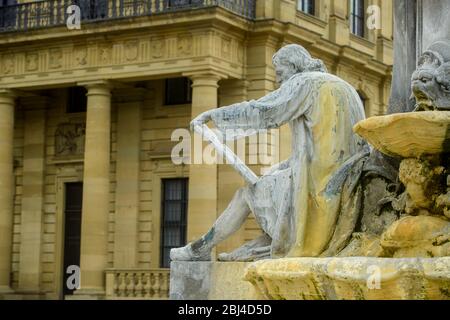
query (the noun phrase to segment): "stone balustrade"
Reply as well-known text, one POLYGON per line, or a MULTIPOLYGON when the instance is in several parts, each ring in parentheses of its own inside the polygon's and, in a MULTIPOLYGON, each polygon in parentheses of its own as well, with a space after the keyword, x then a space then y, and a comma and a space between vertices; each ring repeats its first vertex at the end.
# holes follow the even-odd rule
POLYGON ((106 299, 168 299, 169 293, 169 282, 170 276, 169 269, 110 269, 106 271, 106 299))

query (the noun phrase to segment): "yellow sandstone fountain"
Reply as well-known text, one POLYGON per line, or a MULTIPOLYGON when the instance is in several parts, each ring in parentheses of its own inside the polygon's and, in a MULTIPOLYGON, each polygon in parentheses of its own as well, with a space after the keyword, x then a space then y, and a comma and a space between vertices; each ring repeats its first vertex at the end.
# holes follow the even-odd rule
POLYGON ((251 282, 260 295, 267 299, 297 299, 304 300, 327 299, 450 299, 450 187, 446 190, 448 172, 446 167, 450 150, 450 111, 424 111, 383 116, 370 118, 357 124, 354 130, 380 151, 388 155, 402 158, 399 173, 400 180, 405 187, 405 191, 398 199, 403 209, 400 218, 383 233, 380 239, 372 241, 367 247, 375 246, 379 254, 375 257, 297 258, 261 261, 253 263, 247 268, 245 279, 251 282))

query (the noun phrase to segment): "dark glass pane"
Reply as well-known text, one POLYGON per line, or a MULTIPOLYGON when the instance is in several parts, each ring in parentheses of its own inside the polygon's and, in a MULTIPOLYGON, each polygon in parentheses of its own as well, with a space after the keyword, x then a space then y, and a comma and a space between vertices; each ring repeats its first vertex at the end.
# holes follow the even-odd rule
POLYGON ((173 247, 182 246, 181 231, 180 233, 179 226, 174 226, 176 227, 165 227, 164 234, 164 246, 167 247, 173 247))
POLYGON ((160 266, 167 269, 170 265, 170 249, 186 245, 187 208, 187 179, 166 179, 162 181, 162 204, 161 235, 161 257, 160 266))
POLYGON ((314 15, 315 13, 315 1, 313 0, 303 0, 304 2, 304 3, 303 7, 305 12, 311 15, 314 15))
POLYGON ((82 211, 82 205, 83 183, 65 183, 65 200, 64 223, 64 247, 63 260, 64 258, 63 275, 64 279, 63 284, 63 295, 72 295, 75 289, 69 289, 66 283, 68 278, 71 275, 66 273, 68 267, 72 265, 80 266, 81 223, 82 219, 81 213, 82 211))
POLYGON ((364 0, 351 0, 351 29, 352 33, 361 37, 364 37, 365 29, 364 22, 365 24, 365 5, 364 0))
POLYGON ((181 214, 183 209, 184 203, 180 202, 166 202, 165 206, 167 207, 165 209, 164 222, 172 223, 173 222, 177 222, 181 223, 182 221, 182 214, 181 214))
POLYGON ((165 105, 169 105, 186 104, 191 103, 191 81, 187 78, 172 78, 170 79, 166 79, 165 94, 165 105))
POLYGON ((87 95, 86 97, 87 92, 85 88, 83 87, 73 87, 69 88, 67 104, 67 113, 75 113, 86 112, 87 108, 87 95))
POLYGON ((180 180, 174 180, 170 183, 165 184, 165 195, 166 193, 165 199, 168 200, 182 200, 183 196, 183 182, 180 180))

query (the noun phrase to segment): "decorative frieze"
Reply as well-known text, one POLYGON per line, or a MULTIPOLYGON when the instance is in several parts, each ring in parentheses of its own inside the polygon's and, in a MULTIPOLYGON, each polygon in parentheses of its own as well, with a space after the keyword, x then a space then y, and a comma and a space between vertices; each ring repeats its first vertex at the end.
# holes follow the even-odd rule
POLYGON ((220 32, 194 33, 186 32, 168 35, 154 35, 147 37, 135 37, 126 39, 91 41, 66 44, 49 48, 43 45, 42 47, 25 51, 20 48, 9 48, 7 52, 0 54, 0 75, 6 75, 11 76, 25 74, 77 70, 85 68, 112 66, 124 66, 155 62, 155 60, 163 60, 204 57, 209 55, 231 63, 235 65, 242 65, 245 49, 243 41, 220 32))

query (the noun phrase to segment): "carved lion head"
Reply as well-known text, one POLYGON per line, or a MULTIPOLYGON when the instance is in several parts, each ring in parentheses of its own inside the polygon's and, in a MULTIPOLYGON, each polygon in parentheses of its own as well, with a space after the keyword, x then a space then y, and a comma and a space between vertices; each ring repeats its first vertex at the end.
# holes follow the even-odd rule
POLYGON ((423 53, 418 62, 418 67, 412 76, 412 90, 417 102, 416 110, 450 110, 450 39, 443 41, 438 41, 434 43, 423 53))

